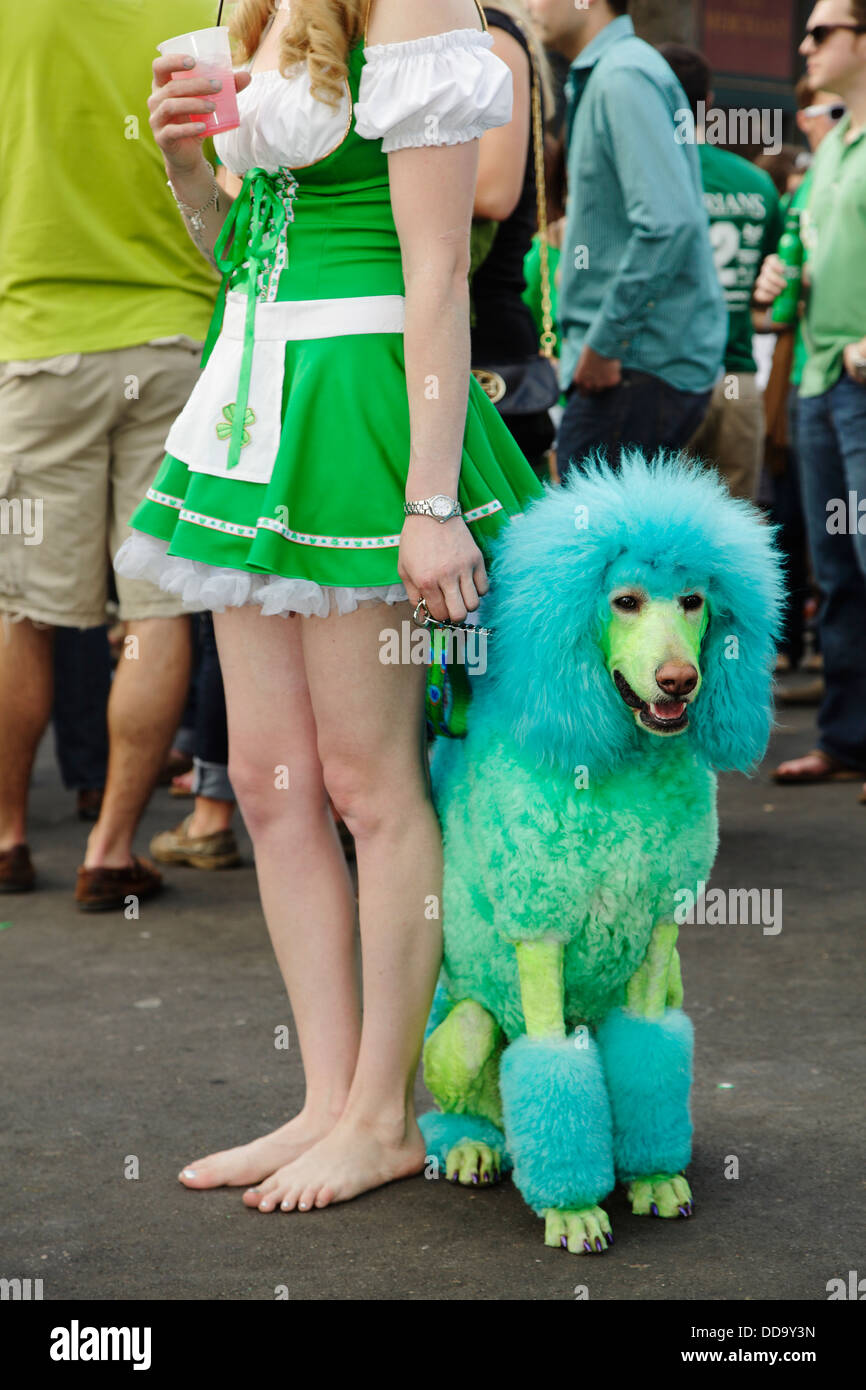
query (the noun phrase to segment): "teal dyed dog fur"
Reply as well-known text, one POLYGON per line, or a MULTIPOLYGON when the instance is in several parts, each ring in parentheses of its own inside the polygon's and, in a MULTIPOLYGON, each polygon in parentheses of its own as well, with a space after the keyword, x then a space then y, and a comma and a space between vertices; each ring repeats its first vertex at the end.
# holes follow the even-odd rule
POLYGON ((668 1009, 659 1022, 633 1017, 621 1009, 615 1009, 603 1020, 596 1035, 609 1085, 612 1108, 614 1162, 617 1174, 625 1183, 654 1172, 677 1173, 686 1167, 690 1158, 692 1131, 688 1103, 692 1072, 693 1030, 690 1019, 680 1009, 668 1009))
MULTIPOLYGON (((497 1059, 505 1122, 500 1149, 514 1159, 515 1180, 535 1211, 561 1210, 598 1202, 621 1179, 677 1172, 689 1161, 691 1025, 681 1012, 677 960, 653 931, 673 922, 677 891, 708 879, 717 850, 716 770, 750 770, 765 751, 772 721, 771 680, 783 585, 771 530, 748 503, 733 500, 713 473, 679 458, 630 456, 618 474, 595 462, 537 498, 499 534, 478 619, 492 630, 485 673, 471 676, 473 694, 466 740, 438 740, 431 759, 434 798, 443 831, 445 957, 429 1033, 448 1028, 448 1010, 461 1000, 476 1000, 502 1028, 506 1050, 497 1059), (561 944, 560 993, 562 1030, 526 1043, 525 990, 533 988, 521 942, 561 944), (671 694, 656 683, 670 669, 675 684, 693 669, 696 686, 671 694), (599 1042, 580 1048, 560 1039, 580 1025, 599 1042)), ((504 1124, 496 1105, 480 1120, 504 1124)), ((435 1113, 424 1130, 445 1135, 435 1113)), ((548 1001, 554 985, 538 976, 548 1001)))

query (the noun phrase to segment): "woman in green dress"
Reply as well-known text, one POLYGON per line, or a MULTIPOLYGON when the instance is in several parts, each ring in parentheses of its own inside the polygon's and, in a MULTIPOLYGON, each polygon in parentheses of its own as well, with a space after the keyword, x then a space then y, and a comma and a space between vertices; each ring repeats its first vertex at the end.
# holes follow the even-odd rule
POLYGON ((114 563, 182 595, 190 608, 212 608, 227 697, 231 779, 253 841, 262 906, 292 1007, 307 1083, 301 1112, 265 1138, 194 1161, 179 1176, 188 1187, 243 1186, 245 1203, 262 1211, 318 1208, 423 1169, 425 1153, 413 1106, 414 1079, 441 955, 442 836, 429 792, 424 713, 425 665, 380 660, 389 633, 409 624, 420 597, 437 620, 463 621, 487 590, 486 542, 542 488, 492 405, 470 374, 467 270, 479 136, 511 116, 511 73, 495 54, 475 0, 249 0, 239 0, 230 26, 251 74, 236 74, 241 125, 215 139, 219 158, 243 182, 233 203, 215 186, 201 153, 203 82, 169 77, 178 58, 156 59, 150 121, 191 234, 224 275, 197 387, 166 440, 166 456, 114 563), (362 964, 363 1017, 354 959, 355 895, 328 798, 355 837, 362 964))

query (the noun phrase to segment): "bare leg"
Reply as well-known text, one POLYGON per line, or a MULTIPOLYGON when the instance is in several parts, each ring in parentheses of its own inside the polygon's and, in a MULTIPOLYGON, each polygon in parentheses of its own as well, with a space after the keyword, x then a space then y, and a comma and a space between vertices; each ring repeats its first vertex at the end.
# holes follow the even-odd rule
POLYGON ((199 796, 195 798, 194 810, 188 829, 188 834, 192 837, 203 836, 224 831, 230 828, 235 809, 235 802, 199 796))
POLYGON ((191 662, 189 624, 187 617, 148 619, 128 624, 127 638, 137 638, 137 647, 124 644, 112 685, 108 706, 109 762, 105 790, 99 819, 89 835, 85 860, 86 867, 123 867, 131 863, 132 843, 141 816, 151 794, 182 713, 188 689, 191 662))
POLYGON ((187 1186, 245 1185, 259 1181, 295 1157, 332 1127, 344 1106, 354 1072, 360 1034, 360 1011, 354 941, 355 901, 352 882, 327 800, 301 646, 301 624, 313 619, 264 617, 255 608, 248 607, 213 615, 226 694, 230 755, 230 778, 253 843, 262 903, 274 949, 290 998, 305 1071, 307 1100, 300 1114, 278 1130, 254 1142, 195 1161, 179 1176, 187 1186))
POLYGON ((50 717, 53 700, 53 628, 37 628, 28 620, 12 622, 2 615, 0 621, 0 769, 0 851, 27 841, 26 818, 30 780, 37 747, 50 717))
POLYGON ((411 604, 365 606, 346 616, 306 620, 301 633, 326 787, 356 841, 364 994, 364 1022, 356 1070, 342 1116, 326 1138, 243 1197, 246 1204, 264 1210, 320 1207, 419 1170, 424 1166, 425 1147, 414 1113, 412 1092, 426 1022, 441 959, 441 832, 429 794, 423 721, 424 665, 381 663, 380 633, 410 619, 411 604))

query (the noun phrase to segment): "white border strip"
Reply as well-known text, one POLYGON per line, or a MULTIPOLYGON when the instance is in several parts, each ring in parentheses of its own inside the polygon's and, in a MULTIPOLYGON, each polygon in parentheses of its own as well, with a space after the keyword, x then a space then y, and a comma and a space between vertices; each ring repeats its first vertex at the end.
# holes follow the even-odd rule
MULTIPOLYGON (((405 297, 401 295, 380 295, 330 299, 258 301, 256 306, 255 327, 255 340, 287 341, 377 333, 403 333, 405 321, 405 297)), ((246 294, 239 291, 228 291, 222 331, 229 338, 243 341, 248 299, 246 294)))
MULTIPOLYGON (((229 522, 187 509, 181 499, 148 487, 147 498, 153 502, 180 511, 179 520, 232 535, 255 539, 259 528, 270 531, 293 543, 317 547, 351 549, 396 548, 400 543, 400 535, 373 537, 339 537, 319 535, 294 531, 272 517, 260 517, 254 527, 229 522)), ((503 509, 501 504, 497 499, 463 513, 465 522, 474 521, 503 509)))

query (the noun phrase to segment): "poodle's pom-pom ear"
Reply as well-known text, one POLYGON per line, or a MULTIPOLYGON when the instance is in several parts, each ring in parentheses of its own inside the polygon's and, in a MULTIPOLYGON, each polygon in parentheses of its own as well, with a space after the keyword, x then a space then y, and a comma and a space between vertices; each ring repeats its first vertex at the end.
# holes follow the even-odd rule
POLYGON ((751 504, 726 497, 718 513, 719 534, 715 538, 716 562, 709 590, 709 621, 701 652, 702 686, 692 714, 691 736, 697 752, 717 771, 751 771, 765 753, 773 722, 772 684, 777 645, 786 600, 782 563, 774 542, 776 528, 762 521, 751 504))
POLYGON ((532 750, 541 763, 595 774, 605 772, 637 753, 640 744, 631 713, 617 694, 604 664, 600 643, 606 571, 622 547, 622 498, 611 471, 598 460, 590 473, 573 470, 562 487, 544 483, 544 496, 532 501, 524 514, 514 517, 495 543, 490 593, 485 599, 480 620, 496 629, 490 648, 490 680, 482 697, 520 744, 532 750), (591 507, 592 527, 583 527, 583 516, 591 507))

